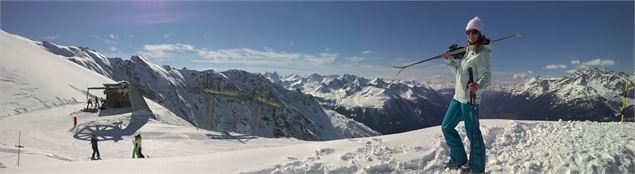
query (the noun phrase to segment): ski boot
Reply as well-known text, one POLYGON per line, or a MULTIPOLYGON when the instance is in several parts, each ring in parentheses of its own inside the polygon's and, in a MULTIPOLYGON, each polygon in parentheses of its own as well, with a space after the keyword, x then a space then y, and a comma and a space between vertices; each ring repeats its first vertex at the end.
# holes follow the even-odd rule
POLYGON ((472 172, 471 168, 469 164, 467 164, 460 167, 460 173, 472 173, 472 172))
POLYGON ((445 163, 444 168, 445 169, 456 170, 461 168, 461 166, 459 166, 451 162, 451 160, 449 160, 445 163))

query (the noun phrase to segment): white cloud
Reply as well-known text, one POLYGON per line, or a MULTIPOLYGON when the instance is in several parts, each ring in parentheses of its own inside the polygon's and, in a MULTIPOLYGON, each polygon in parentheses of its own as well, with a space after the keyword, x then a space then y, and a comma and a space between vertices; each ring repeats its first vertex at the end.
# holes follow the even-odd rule
POLYGON ((613 60, 607 59, 603 59, 597 58, 599 59, 594 59, 589 61, 583 62, 579 61, 581 60, 574 59, 576 60, 571 60, 571 64, 576 65, 578 65, 577 69, 578 68, 589 66, 611 66, 615 65, 615 62, 613 60))
POLYGON ((164 44, 148 45, 144 45, 143 47, 143 51, 137 52, 139 53, 154 58, 161 58, 165 57, 171 53, 197 52, 195 51, 198 51, 192 45, 186 44, 176 43, 178 44, 164 44))
POLYGON ((124 32, 123 35, 130 38, 134 38, 134 35, 130 33, 124 32))
POLYGON ((527 77, 529 77, 529 75, 534 73, 533 71, 529 71, 526 73, 513 74, 513 79, 523 79, 527 77))
POLYGON ((594 59, 589 61, 583 62, 577 59, 571 60, 571 64, 574 65, 576 65, 577 66, 567 71, 568 73, 572 73, 576 71, 577 69, 586 68, 592 66, 611 66, 615 65, 615 62, 613 60, 609 59, 603 59, 597 58, 599 59, 594 59))
POLYGON ((513 79, 522 79, 526 77, 526 74, 524 73, 520 73, 522 74, 515 74, 513 75, 513 79))
POLYGON ((235 48, 227 49, 209 50, 205 48, 197 48, 194 46, 187 44, 176 43, 178 44, 167 44, 145 45, 143 46, 143 50, 137 53, 153 58, 164 58, 174 54, 193 54, 199 59, 193 61, 198 62, 231 63, 262 64, 287 64, 291 63, 300 64, 325 65, 331 64, 334 62, 338 55, 337 53, 324 52, 316 55, 299 53, 295 53, 275 50, 270 48, 266 48, 263 50, 258 50, 247 48, 235 48))
POLYGON ((365 55, 367 55, 373 53, 373 51, 369 50, 365 50, 360 54, 365 55))
POLYGON ((120 50, 116 47, 112 46, 111 45, 110 50, 114 52, 118 50, 120 50))
POLYGON ((576 69, 569 69, 571 70, 567 70, 566 72, 571 74, 572 73, 576 72, 578 70, 576 69))
POLYGON ((110 46, 114 45, 118 45, 118 43, 119 37, 113 34, 108 34, 107 36, 103 37, 101 37, 95 34, 91 34, 88 36, 102 41, 106 44, 110 46))
POLYGON ((352 57, 351 57, 348 59, 352 62, 350 63, 357 63, 364 60, 367 60, 368 58, 356 56, 352 57))
POLYGON ((42 39, 47 40, 55 40, 61 36, 59 35, 52 35, 50 36, 43 36, 42 39))
POLYGON ((109 33, 109 38, 116 40, 120 40, 119 39, 116 35, 110 34, 109 33))
POLYGON ((583 65, 592 66, 611 66, 615 65, 615 62, 613 60, 607 59, 603 60, 598 58, 590 61, 584 62, 583 65))
POLYGON ((162 36, 167 39, 168 38, 172 35, 170 33, 166 33, 162 36))
POLYGON ((550 65, 546 65, 545 68, 548 69, 553 69, 551 70, 558 69, 563 69, 567 68, 567 65, 563 64, 548 64, 550 65))
POLYGON ((332 64, 335 60, 336 59, 338 54, 336 53, 321 53, 319 57, 309 56, 305 58, 312 64, 315 65, 325 65, 332 64))
POLYGON ((303 64, 308 63, 315 65, 319 65, 332 64, 336 58, 338 54, 334 53, 323 52, 318 55, 303 54, 299 53, 294 53, 279 51, 272 49, 268 48, 263 51, 246 48, 234 48, 234 49, 208 50, 205 49, 199 50, 199 54, 203 59, 211 61, 236 61, 245 62, 254 61, 262 63, 299 63, 303 64))

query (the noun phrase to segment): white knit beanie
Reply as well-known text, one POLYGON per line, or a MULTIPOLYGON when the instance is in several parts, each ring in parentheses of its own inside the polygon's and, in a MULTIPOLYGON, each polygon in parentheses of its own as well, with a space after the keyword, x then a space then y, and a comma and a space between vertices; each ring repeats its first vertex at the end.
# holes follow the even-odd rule
POLYGON ((480 18, 478 17, 474 17, 474 18, 470 20, 467 24, 466 29, 466 31, 473 29, 477 30, 478 31, 483 35, 485 34, 484 32, 484 28, 480 18))

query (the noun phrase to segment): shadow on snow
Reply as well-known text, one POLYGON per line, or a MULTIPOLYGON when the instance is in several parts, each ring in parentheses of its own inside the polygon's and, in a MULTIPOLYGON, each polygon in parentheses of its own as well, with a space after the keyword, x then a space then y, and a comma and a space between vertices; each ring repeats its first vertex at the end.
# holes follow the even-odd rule
POLYGON ((130 136, 134 134, 143 126, 147 123, 149 119, 149 115, 145 114, 137 114, 133 113, 131 117, 130 121, 124 129, 124 121, 113 122, 112 124, 94 124, 83 127, 76 131, 73 137, 77 139, 82 140, 89 141, 92 134, 95 134, 100 141, 105 141, 112 140, 116 142, 120 140, 123 140, 123 136, 130 136))

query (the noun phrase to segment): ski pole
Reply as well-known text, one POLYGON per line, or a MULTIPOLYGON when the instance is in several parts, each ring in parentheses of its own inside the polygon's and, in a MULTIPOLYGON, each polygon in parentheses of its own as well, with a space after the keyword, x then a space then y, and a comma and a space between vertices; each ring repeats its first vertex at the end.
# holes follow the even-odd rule
MULTIPOLYGON (((419 61, 404 65, 394 66, 392 67, 397 68, 399 68, 400 69, 397 74, 398 75, 404 70, 409 67, 422 63, 432 60, 442 58, 446 53, 444 53, 436 56, 419 61)), ((514 33, 514 34, 504 37, 494 40, 491 42, 493 43, 511 38, 515 37, 519 37, 523 35, 520 33, 514 33)), ((447 53, 448 57, 449 56, 450 56, 465 52, 467 48, 468 47, 463 47, 465 48, 458 49, 447 53)))
POLYGON ((20 149, 24 147, 21 145, 21 131, 19 131, 19 136, 18 138, 19 142, 18 140, 18 145, 16 145, 14 146, 18 148, 18 152, 17 152, 18 154, 17 165, 19 168, 20 156, 20 149))
MULTIPOLYGON (((468 66, 467 72, 468 70, 468 79, 467 88, 470 94, 469 104, 470 106, 470 117, 472 120, 472 124, 474 128, 472 131, 473 131, 475 135, 470 137, 472 137, 472 140, 470 140, 474 145, 478 144, 478 146, 482 148, 477 148, 473 148, 478 150, 476 152, 480 154, 482 158, 482 162, 485 162, 485 154, 481 154, 481 153, 480 149, 483 148, 481 145, 482 135, 481 135, 479 122, 476 116, 476 96, 475 92, 470 91, 469 89, 469 85, 473 83, 474 83, 473 72, 472 68, 468 66)), ((472 167, 472 164, 469 165, 472 167)))
POLYGON ((627 101, 628 94, 628 90, 629 80, 626 80, 625 87, 623 103, 622 107, 622 111, 621 115, 620 122, 624 122, 624 116, 626 107, 628 104, 628 99, 627 101))

